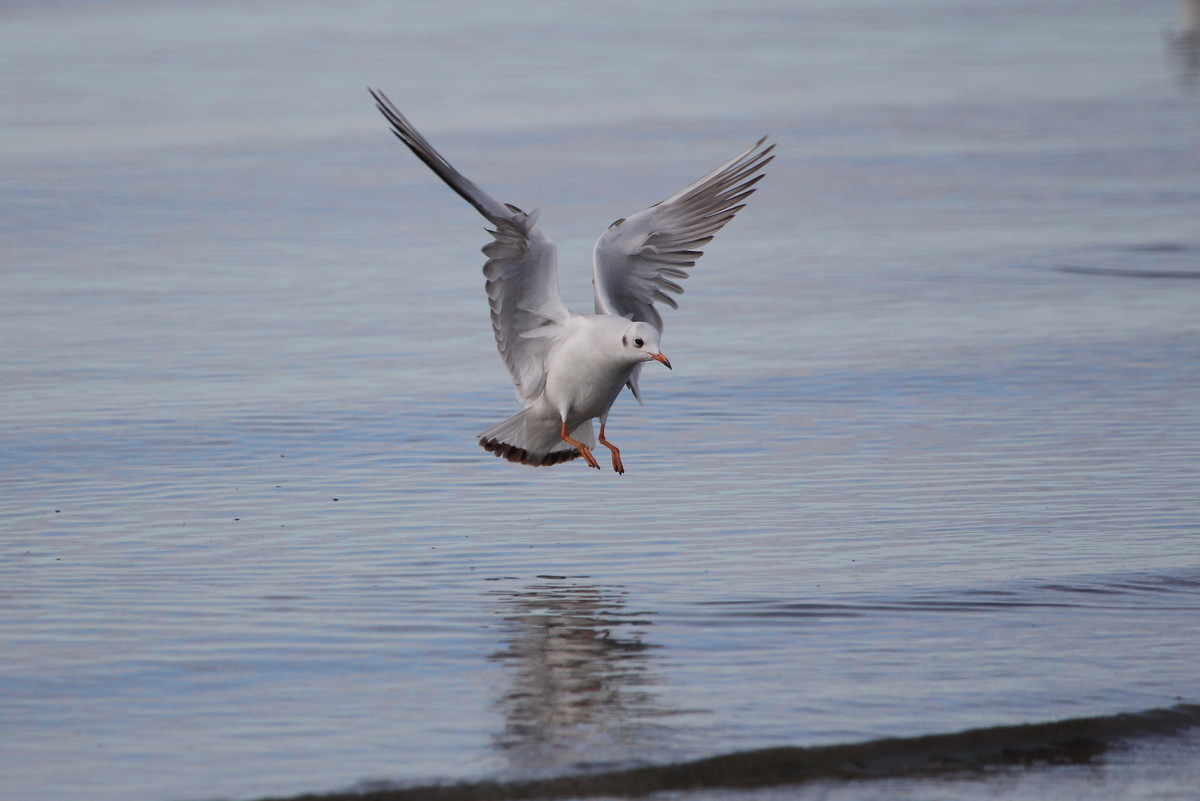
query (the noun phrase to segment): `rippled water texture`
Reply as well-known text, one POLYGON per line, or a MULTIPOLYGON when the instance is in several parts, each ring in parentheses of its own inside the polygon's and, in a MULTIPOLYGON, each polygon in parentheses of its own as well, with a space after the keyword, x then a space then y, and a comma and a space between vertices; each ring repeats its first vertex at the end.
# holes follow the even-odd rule
MULTIPOLYGON (((8 3, 0 5, 0 344, 0 797, 14 801, 236 799, 447 782, 526 782, 682 766, 719 755, 830 746, 1173 709, 1195 710, 1200 649, 1200 98, 1188 25, 1174 2, 817 2, 548 4, 368 3, 8 3), (624 396, 607 426, 629 472, 511 466, 480 450, 473 436, 518 408, 491 338, 480 272, 483 221, 391 138, 365 86, 380 86, 461 170, 504 200, 534 208, 559 246, 567 304, 588 309, 590 245, 607 224, 662 198, 768 133, 779 155, 747 209, 707 248, 662 339, 675 370, 646 370, 643 408, 624 396)), ((1152 730, 1066 765, 755 790, 755 798, 1182 798, 1194 788, 1200 753, 1194 733, 1152 730)), ((728 798, 725 789, 676 787, 683 799, 728 798)))

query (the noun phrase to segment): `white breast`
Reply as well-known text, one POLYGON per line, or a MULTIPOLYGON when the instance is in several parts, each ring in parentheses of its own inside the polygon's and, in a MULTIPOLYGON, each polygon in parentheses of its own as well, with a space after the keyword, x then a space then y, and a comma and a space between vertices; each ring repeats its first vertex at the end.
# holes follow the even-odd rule
POLYGON ((562 415, 569 428, 607 413, 638 362, 631 360, 619 341, 629 321, 602 315, 573 315, 567 324, 567 331, 548 356, 544 400, 562 415))

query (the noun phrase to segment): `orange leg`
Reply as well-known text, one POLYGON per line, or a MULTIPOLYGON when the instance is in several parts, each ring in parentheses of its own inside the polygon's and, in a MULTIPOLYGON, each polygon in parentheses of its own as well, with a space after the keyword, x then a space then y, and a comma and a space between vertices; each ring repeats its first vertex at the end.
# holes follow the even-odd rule
POLYGON ((623 474, 624 470, 623 463, 621 459, 619 449, 605 438, 605 429, 606 421, 601 423, 599 435, 599 442, 606 447, 612 452, 612 457, 613 469, 619 474, 623 474))
POLYGON ((598 469, 600 468, 589 448, 584 444, 570 437, 567 431, 565 421, 562 424, 560 435, 563 440, 576 447, 587 462, 589 466, 598 469))

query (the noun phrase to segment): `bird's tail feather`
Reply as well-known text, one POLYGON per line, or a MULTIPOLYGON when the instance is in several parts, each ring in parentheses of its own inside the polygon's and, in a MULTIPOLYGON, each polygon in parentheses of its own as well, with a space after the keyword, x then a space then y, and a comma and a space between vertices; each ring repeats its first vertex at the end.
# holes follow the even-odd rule
MULTIPOLYGON (((561 438, 561 422, 557 415, 549 417, 538 414, 530 407, 479 434, 479 443, 484 449, 510 461, 533 466, 548 466, 572 460, 581 455, 578 449, 561 438)), ((593 424, 588 419, 571 433, 572 438, 583 443, 589 448, 594 448, 593 424)))

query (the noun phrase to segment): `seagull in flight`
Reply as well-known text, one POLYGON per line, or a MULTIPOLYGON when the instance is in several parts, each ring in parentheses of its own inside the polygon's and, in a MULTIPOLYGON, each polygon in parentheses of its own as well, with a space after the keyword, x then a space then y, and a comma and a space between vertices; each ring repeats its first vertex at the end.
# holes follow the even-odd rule
POLYGON ((395 134, 418 158, 490 223, 493 240, 481 249, 488 258, 483 268, 497 348, 509 371, 524 410, 479 434, 481 447, 510 461, 533 466, 554 465, 582 457, 590 467, 597 468, 592 420, 600 419, 598 442, 611 452, 613 470, 625 473, 619 449, 606 438, 606 422, 612 406, 624 386, 641 402, 638 380, 642 366, 651 360, 672 367, 659 347, 663 324, 656 303, 678 308, 674 295, 684 291, 677 281, 686 277, 708 241, 741 210, 773 155, 765 137, 715 170, 655 205, 611 224, 595 243, 593 255, 594 314, 571 313, 558 295, 556 244, 537 226, 537 211, 528 212, 499 201, 464 176, 441 156, 380 90, 371 89, 370 93, 395 134))

